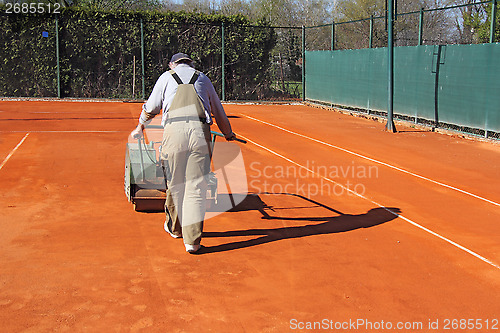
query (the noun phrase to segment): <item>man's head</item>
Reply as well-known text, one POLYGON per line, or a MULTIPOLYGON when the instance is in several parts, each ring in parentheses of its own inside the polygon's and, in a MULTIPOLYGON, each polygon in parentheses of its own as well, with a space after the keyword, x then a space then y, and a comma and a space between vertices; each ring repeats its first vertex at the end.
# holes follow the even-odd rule
POLYGON ((183 53, 178 53, 173 55, 169 64, 169 67, 172 69, 176 67, 177 65, 182 64, 186 64, 192 67, 193 67, 193 61, 187 54, 183 53))

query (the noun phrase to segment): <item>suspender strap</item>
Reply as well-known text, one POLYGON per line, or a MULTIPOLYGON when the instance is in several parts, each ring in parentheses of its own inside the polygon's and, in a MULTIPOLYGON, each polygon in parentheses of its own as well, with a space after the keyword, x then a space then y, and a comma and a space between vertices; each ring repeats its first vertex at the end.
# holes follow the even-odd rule
POLYGON ((182 81, 180 78, 174 70, 170 70, 169 72, 175 80, 179 85, 184 83, 182 81))
POLYGON ((198 78, 200 74, 200 72, 199 71, 195 71, 195 72, 192 77, 189 83, 190 84, 194 84, 198 78))
MULTIPOLYGON (((178 83, 179 85, 184 83, 182 81, 180 78, 174 70, 170 70, 169 72, 177 83, 178 83)), ((198 78, 200 74, 200 72, 196 70, 192 77, 190 81, 189 80, 189 84, 194 84, 198 78)))

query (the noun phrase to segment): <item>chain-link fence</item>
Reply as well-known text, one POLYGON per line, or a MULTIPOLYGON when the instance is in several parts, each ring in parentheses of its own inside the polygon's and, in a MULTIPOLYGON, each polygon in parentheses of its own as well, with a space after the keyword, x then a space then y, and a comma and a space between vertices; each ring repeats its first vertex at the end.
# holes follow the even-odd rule
POLYGON ((301 99, 302 95, 302 33, 300 28, 274 28, 277 42, 271 53, 271 65, 269 69, 269 77, 271 81, 271 89, 275 92, 272 99, 301 99))
POLYGON ((54 46, 56 42, 55 34, 47 32, 55 32, 55 21, 48 16, 26 17, 14 17, 10 15, 2 15, 0 22, 1 33, 0 38, 0 76, 0 95, 11 96, 57 96, 56 50, 54 46))
POLYGON ((107 13, 71 10, 64 10, 59 15, 17 14, 0 14, 0 35, 0 96, 11 97, 46 97, 146 99, 159 76, 168 69, 168 63, 173 53, 182 52, 189 53, 195 61, 196 68, 208 75, 223 100, 290 100, 302 98, 302 44, 300 28, 274 28, 267 25, 251 25, 243 16, 227 17, 180 13, 149 14, 133 13, 107 13))
POLYGON ((500 16, 496 10, 498 6, 497 0, 493 0, 441 8, 402 12, 394 14, 393 43, 396 48, 389 48, 388 21, 385 15, 306 28, 305 77, 306 87, 305 100, 344 108, 364 113, 387 117, 389 123, 393 117, 436 128, 450 129, 490 138, 500 138, 500 98, 497 92, 499 71, 498 61, 500 34, 500 16), (389 50, 395 55, 390 62, 389 50))
MULTIPOLYGON (((467 44, 474 44, 500 41, 500 28, 497 23, 500 19, 498 13, 499 3, 495 0, 490 0, 438 8, 413 10, 403 3, 394 17, 394 46, 401 46, 467 44), (477 23, 481 18, 485 22, 481 24, 477 23), (491 18, 496 16, 496 20, 491 18)), ((354 20, 348 20, 315 26, 307 27, 307 50, 332 50, 386 47, 388 42, 387 27, 387 17, 383 15, 373 15, 375 16, 354 20)))
MULTIPOLYGON (((89 20, 86 16, 79 17, 67 16, 63 15, 59 18, 50 18, 58 21, 59 29, 50 31, 51 36, 58 34, 59 44, 59 60, 60 66, 54 70, 59 72, 61 77, 59 96, 64 97, 97 98, 122 98, 137 95, 135 85, 137 81, 137 75, 133 76, 137 65, 140 64, 140 26, 135 22, 126 22, 112 18, 106 20, 100 19, 89 20)), ((57 49, 57 44, 52 46, 57 49)))

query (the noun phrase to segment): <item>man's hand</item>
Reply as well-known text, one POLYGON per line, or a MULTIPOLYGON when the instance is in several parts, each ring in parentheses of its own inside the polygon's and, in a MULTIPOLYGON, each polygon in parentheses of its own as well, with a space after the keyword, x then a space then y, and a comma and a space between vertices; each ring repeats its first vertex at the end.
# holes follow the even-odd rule
POLYGON ((232 132, 230 135, 226 136, 225 137, 226 141, 233 141, 237 138, 236 137, 235 133, 232 132))
POLYGON ((143 136, 143 132, 144 126, 145 125, 139 124, 138 125, 131 133, 131 135, 134 139, 138 139, 142 137, 143 136))

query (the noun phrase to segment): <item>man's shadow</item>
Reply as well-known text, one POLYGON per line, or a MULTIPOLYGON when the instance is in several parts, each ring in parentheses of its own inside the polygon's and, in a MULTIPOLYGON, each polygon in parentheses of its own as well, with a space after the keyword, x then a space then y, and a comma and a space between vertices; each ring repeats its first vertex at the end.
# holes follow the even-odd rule
MULTIPOLYGON (((223 237, 254 236, 261 236, 248 240, 231 242, 215 246, 204 247, 197 253, 202 254, 220 252, 240 249, 286 239, 300 238, 315 235, 339 233, 355 230, 361 228, 368 228, 388 222, 398 217, 401 212, 399 208, 391 207, 381 207, 373 208, 363 214, 356 215, 346 214, 313 200, 300 195, 285 193, 265 193, 268 194, 287 195, 297 197, 309 204, 326 209, 336 214, 335 216, 315 217, 297 217, 297 218, 273 216, 269 215, 268 211, 272 211, 273 208, 265 204, 258 195, 249 195, 238 205, 228 212, 256 210, 262 214, 262 219, 269 220, 282 220, 316 222, 323 222, 300 226, 273 228, 240 230, 220 232, 204 232, 202 237, 212 237, 216 238, 223 237)), ((303 207, 290 207, 290 209, 312 208, 311 207, 303 207)))

